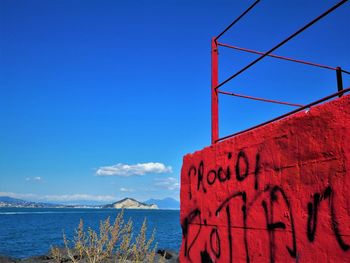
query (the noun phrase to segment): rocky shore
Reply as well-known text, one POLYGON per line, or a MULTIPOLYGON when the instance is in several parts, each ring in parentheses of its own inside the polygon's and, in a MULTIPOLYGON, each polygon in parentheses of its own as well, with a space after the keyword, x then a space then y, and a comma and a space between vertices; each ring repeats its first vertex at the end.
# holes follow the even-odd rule
MULTIPOLYGON (((55 259, 51 252, 48 252, 46 255, 30 257, 31 258, 21 259, 15 259, 5 256, 1 256, 0 254, 0 263, 58 263, 55 259)), ((156 254, 155 258, 155 262, 177 263, 179 261, 177 252, 168 250, 163 250, 159 249, 156 254)), ((68 263, 72 262, 70 259, 67 254, 67 250, 63 247, 60 251, 62 255, 62 257, 60 261, 58 262, 62 263, 68 263)), ((102 262, 109 263, 114 263, 119 262, 116 257, 109 257, 111 258, 107 258, 102 262)), ((82 263, 89 263, 87 259, 83 259, 78 262, 82 263)), ((122 261, 126 263, 130 263, 133 261, 122 261)))

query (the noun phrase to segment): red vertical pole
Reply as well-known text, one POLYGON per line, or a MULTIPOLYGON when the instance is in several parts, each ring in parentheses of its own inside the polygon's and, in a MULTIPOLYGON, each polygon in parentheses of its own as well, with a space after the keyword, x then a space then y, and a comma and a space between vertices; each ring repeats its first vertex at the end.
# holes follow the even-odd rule
POLYGON ((218 47, 217 43, 214 38, 212 38, 211 45, 211 142, 212 144, 216 143, 219 138, 218 116, 218 93, 216 88, 218 85, 218 47))

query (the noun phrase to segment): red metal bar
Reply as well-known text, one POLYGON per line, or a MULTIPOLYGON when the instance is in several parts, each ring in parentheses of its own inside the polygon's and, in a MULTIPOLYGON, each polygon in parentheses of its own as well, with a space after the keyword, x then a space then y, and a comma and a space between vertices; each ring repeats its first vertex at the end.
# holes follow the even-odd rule
POLYGON ((257 0, 248 8, 238 17, 228 26, 216 37, 214 41, 216 42, 219 38, 235 24, 242 18, 252 9, 254 8, 254 6, 261 0, 257 0))
POLYGON ((314 19, 294 33, 288 37, 268 51, 255 60, 250 63, 246 66, 231 76, 218 85, 215 89, 217 89, 232 79, 239 75, 252 66, 277 49, 299 34, 330 13, 343 4, 349 0, 342 0, 319 16, 314 19))
POLYGON ((216 89, 215 88, 218 84, 218 47, 214 37, 211 42, 211 140, 212 144, 216 143, 219 137, 218 115, 218 94, 216 89))
POLYGON ((256 97, 239 94, 228 92, 222 91, 218 91, 218 93, 239 97, 248 99, 260 101, 272 103, 285 105, 299 107, 303 107, 303 105, 299 104, 292 103, 280 101, 267 99, 256 97))
MULTIPOLYGON (((297 63, 309 65, 322 68, 333 70, 336 70, 336 68, 325 65, 305 61, 281 56, 273 54, 268 54, 267 56, 284 60, 295 62, 297 63)), ((264 52, 243 48, 226 44, 220 43, 218 43, 218 46, 221 46, 238 50, 250 53, 262 55, 265 54, 264 52)))
POLYGON ((345 93, 350 91, 350 87, 346 88, 341 91, 337 92, 325 97, 311 103, 292 111, 280 116, 273 119, 260 124, 247 129, 227 136, 221 138, 216 141, 217 142, 233 137, 238 135, 252 130, 263 126, 278 120, 282 119, 291 115, 298 112, 311 107, 315 105, 323 102, 337 96, 342 95, 345 93))

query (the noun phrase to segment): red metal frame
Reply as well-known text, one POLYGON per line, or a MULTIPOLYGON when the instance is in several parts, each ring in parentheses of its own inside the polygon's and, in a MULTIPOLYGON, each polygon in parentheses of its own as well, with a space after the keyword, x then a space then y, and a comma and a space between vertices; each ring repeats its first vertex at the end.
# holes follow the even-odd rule
POLYGON ((342 0, 304 26, 294 33, 266 52, 261 52, 220 43, 217 40, 236 23, 246 15, 249 11, 253 9, 260 0, 257 0, 237 18, 222 32, 216 37, 212 38, 211 45, 211 140, 212 144, 225 139, 253 129, 274 121, 278 120, 331 98, 335 96, 341 97, 345 92, 349 92, 350 88, 344 89, 343 90, 342 73, 350 74, 350 72, 344 70, 339 67, 334 68, 329 66, 314 63, 276 55, 271 53, 277 49, 327 15, 332 12, 343 4, 349 0, 342 0), (255 97, 239 94, 222 91, 219 90, 219 88, 261 60, 267 56, 294 62, 328 69, 336 71, 337 83, 338 92, 314 102, 304 106, 297 104, 255 97), (218 93, 228 95, 274 103, 283 104, 291 106, 299 106, 300 108, 278 117, 243 131, 221 138, 219 138, 218 93), (218 47, 221 46, 261 55, 256 59, 240 70, 219 84, 218 77, 218 47))
POLYGON ((212 144, 216 143, 219 138, 218 114, 218 91, 216 88, 218 84, 218 46, 216 41, 214 37, 211 42, 211 132, 212 130, 211 136, 211 140, 212 144))
POLYGON ((323 18, 348 1, 349 0, 342 0, 320 15, 311 21, 294 33, 269 50, 259 57, 228 78, 219 84, 216 88, 217 89, 222 86, 248 69, 267 56, 271 53, 279 48, 292 39, 323 18))

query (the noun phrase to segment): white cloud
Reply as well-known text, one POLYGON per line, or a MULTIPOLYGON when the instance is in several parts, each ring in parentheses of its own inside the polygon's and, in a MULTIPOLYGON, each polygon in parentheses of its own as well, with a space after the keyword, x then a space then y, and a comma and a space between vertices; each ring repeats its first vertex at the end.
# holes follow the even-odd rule
POLYGON ((109 166, 100 167, 96 172, 97 177, 98 176, 121 176, 125 177, 132 176, 140 176, 151 173, 156 174, 170 173, 173 171, 172 170, 171 166, 167 166, 162 163, 156 163, 150 162, 148 163, 142 163, 131 165, 119 163, 115 165, 109 166))
POLYGON ((121 192, 134 192, 134 189, 126 188, 123 187, 119 189, 121 192))
POLYGON ((158 178, 154 180, 156 181, 154 185, 160 188, 166 189, 169 190, 176 190, 180 189, 180 185, 177 179, 173 177, 169 177, 165 178, 158 178))
POLYGON ((0 196, 8 196, 14 198, 29 200, 36 201, 44 201, 51 202, 49 201, 57 202, 78 201, 107 201, 114 201, 117 199, 115 196, 105 195, 99 195, 81 194, 59 195, 46 195, 30 194, 32 193, 26 194, 22 194, 10 192, 0 192, 0 196))
POLYGON ((43 182, 43 178, 42 178, 38 176, 34 177, 28 177, 25 179, 26 181, 39 182, 43 182))

